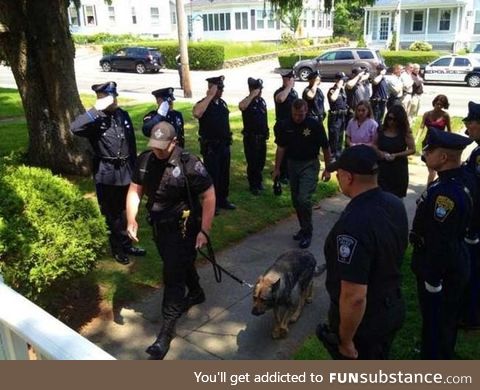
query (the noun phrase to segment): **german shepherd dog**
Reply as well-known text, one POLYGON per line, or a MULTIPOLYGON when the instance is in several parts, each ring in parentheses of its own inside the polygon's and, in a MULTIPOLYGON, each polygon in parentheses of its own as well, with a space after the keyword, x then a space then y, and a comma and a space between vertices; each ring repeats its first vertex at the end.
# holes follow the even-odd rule
POLYGON ((263 275, 259 277, 253 291, 253 307, 251 313, 256 316, 264 314, 268 310, 273 308, 275 324, 272 333, 272 339, 285 338, 288 334, 288 325, 297 321, 301 314, 304 304, 312 302, 313 292, 313 278, 316 265, 316 260, 311 252, 304 250, 293 250, 280 255, 274 263, 263 275))

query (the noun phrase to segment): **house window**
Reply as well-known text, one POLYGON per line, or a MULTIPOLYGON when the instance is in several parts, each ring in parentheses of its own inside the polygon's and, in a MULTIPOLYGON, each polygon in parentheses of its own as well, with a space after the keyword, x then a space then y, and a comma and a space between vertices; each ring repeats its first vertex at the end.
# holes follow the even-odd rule
POLYGON ((131 10, 132 20, 132 24, 137 24, 137 19, 135 7, 132 7, 131 10))
POLYGON ((423 31, 423 29, 424 11, 414 11, 413 14, 412 20, 412 24, 411 31, 414 32, 419 32, 423 31))
POLYGON ((269 14, 269 18, 267 24, 269 29, 274 29, 275 27, 275 17, 273 12, 270 12, 269 14))
POLYGON ((314 9, 312 12, 312 16, 311 25, 314 29, 315 26, 316 14, 316 12, 314 9))
POLYGON ((446 10, 442 9, 440 10, 439 25, 438 30, 441 31, 450 31, 450 27, 452 12, 451 10, 446 10))
POLYGON ((256 28, 259 29, 264 29, 265 27, 264 19, 263 15, 263 11, 259 10, 257 10, 256 13, 256 28))
POLYGON ((219 31, 220 29, 219 14, 214 14, 214 29, 215 31, 219 31))
POLYGON ((235 15, 235 26, 236 30, 247 30, 248 28, 248 12, 236 12, 235 15))
POLYGON ((159 8, 157 7, 152 7, 150 8, 151 24, 154 25, 158 25, 159 23, 159 8))
POLYGON ((475 13, 474 30, 473 34, 480 34, 480 10, 477 10, 475 13))
POLYGON ((97 25, 96 16, 95 7, 94 5, 92 6, 84 6, 84 13, 86 20, 86 25, 91 26, 95 26, 97 25))
POLYGON ((318 22, 317 26, 318 28, 322 28, 323 24, 321 19, 318 19, 317 24, 318 22))
POLYGON ((109 6, 108 9, 109 23, 111 24, 115 24, 115 8, 113 6, 109 6))
POLYGON ((223 31, 231 29, 230 20, 230 13, 218 13, 216 14, 202 14, 203 24, 203 31, 223 31))
POLYGON ((80 22, 77 8, 73 6, 72 6, 68 8, 69 18, 69 24, 71 25, 80 26, 80 22))
POLYGON ((171 23, 175 25, 177 24, 177 22, 176 11, 172 11, 171 14, 171 23))

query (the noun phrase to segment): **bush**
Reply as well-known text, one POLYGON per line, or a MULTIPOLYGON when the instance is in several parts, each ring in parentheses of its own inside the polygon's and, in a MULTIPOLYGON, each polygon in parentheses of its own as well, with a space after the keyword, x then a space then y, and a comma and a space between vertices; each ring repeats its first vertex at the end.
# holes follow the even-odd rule
POLYGON ((397 34, 395 30, 392 35, 392 36, 388 49, 391 51, 395 51, 396 49, 397 34))
POLYGON ((59 309, 61 298, 71 287, 72 283, 88 273, 94 266, 102 248, 105 244, 107 233, 104 219, 93 202, 84 198, 77 188, 65 179, 52 175, 50 171, 38 168, 11 165, 4 160, 0 160, 0 197, 2 201, 0 205, 0 271, 3 275, 6 283, 37 304, 54 313, 59 309))
MULTIPOLYGON (((198 43, 189 43, 188 50, 190 65, 190 69, 195 70, 216 70, 222 68, 225 58, 224 46, 220 44, 207 42, 202 42, 198 43)), ((175 57, 179 52, 178 44, 173 41, 155 41, 145 41, 126 43, 112 43, 103 45, 103 55, 111 54, 124 47, 135 46, 139 46, 155 48, 165 55, 166 61, 166 67, 172 69, 176 69, 175 57)))
POLYGON ((408 63, 412 63, 425 64, 429 63, 439 57, 440 53, 435 51, 425 52, 411 51, 403 50, 401 51, 381 51, 381 53, 384 58, 385 62, 388 67, 398 64, 406 65, 408 63))
POLYGON ((415 41, 409 46, 409 50, 412 51, 431 51, 432 49, 432 45, 426 42, 422 41, 415 41))
POLYGON ((293 54, 283 55, 278 56, 279 64, 280 64, 280 68, 285 69, 289 69, 293 68, 294 64, 298 61, 300 60, 311 59, 318 57, 321 53, 321 51, 313 52, 315 51, 306 51, 297 54, 293 54))
POLYGON ((363 33, 359 38, 357 43, 357 47, 362 48, 366 48, 367 46, 365 41, 364 38, 363 33))
POLYGON ((101 44, 111 42, 111 43, 116 42, 124 42, 122 43, 131 42, 135 42, 143 40, 139 36, 130 34, 118 34, 100 33, 95 34, 85 35, 76 34, 72 34, 73 41, 77 44, 101 44))
POLYGON ((295 46, 297 41, 293 33, 289 31, 285 31, 281 33, 281 43, 286 46, 295 46))

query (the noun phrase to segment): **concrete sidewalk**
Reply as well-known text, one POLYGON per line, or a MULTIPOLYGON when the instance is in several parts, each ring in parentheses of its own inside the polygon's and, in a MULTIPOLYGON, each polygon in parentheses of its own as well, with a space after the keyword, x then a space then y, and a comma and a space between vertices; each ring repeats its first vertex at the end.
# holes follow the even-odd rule
MULTIPOLYGON (((166 359, 196 360, 225 359, 290 359, 308 335, 313 334, 317 323, 326 319, 328 300, 324 285, 325 273, 315 279, 314 300, 312 304, 306 305, 299 321, 291 326, 289 336, 282 340, 272 340, 270 335, 273 322, 273 312, 268 312, 259 318, 250 314, 252 302, 251 289, 240 285, 224 274, 222 284, 215 283, 211 265, 200 266, 199 272, 207 297, 207 302, 193 307, 180 320, 177 327, 177 333, 166 359)), ((87 326, 82 334, 119 359, 147 359, 145 348, 153 342, 160 328, 161 320, 161 306, 163 291, 159 290, 142 301, 121 309, 113 321, 97 319, 87 326)), ((299 229, 296 218, 291 218, 251 236, 216 255, 218 262, 227 269, 252 284, 281 253, 297 247, 291 235, 299 229)), ((314 213, 314 238, 309 249, 315 256, 318 264, 324 263, 323 246, 326 236, 349 200, 341 194, 321 201, 314 213)), ((425 186, 427 171, 425 166, 418 164, 419 158, 414 156, 410 165, 410 185, 405 204, 411 221, 415 211, 415 201, 425 186)))

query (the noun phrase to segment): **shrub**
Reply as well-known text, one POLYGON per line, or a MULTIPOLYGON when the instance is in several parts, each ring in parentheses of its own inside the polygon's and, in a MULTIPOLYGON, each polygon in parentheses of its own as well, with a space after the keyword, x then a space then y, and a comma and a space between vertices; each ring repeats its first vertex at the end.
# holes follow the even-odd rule
POLYGON ((296 45, 296 39, 293 33, 289 31, 285 31, 281 33, 281 43, 284 45, 288 46, 292 46, 292 47, 296 45))
MULTIPOLYGON (((225 58, 224 46, 220 44, 208 42, 202 42, 198 43, 189 43, 188 49, 190 65, 190 69, 195 70, 216 70, 222 68, 225 58)), ((164 54, 166 59, 166 67, 172 69, 176 69, 175 57, 179 52, 178 44, 173 41, 155 41, 145 41, 126 43, 111 43, 103 45, 103 55, 111 54, 124 47, 135 46, 139 46, 155 48, 164 54)))
POLYGON ((440 53, 435 51, 423 52, 402 50, 400 51, 381 51, 381 53, 384 58, 386 65, 390 67, 396 64, 400 64, 405 65, 410 62, 411 63, 425 64, 429 63, 439 57, 440 53))
POLYGON ((116 42, 124 42, 122 43, 130 42, 134 42, 142 40, 139 36, 130 34, 118 34, 100 33, 95 34, 86 35, 76 34, 72 34, 73 41, 77 44, 101 44, 111 42, 111 43, 116 42))
POLYGON ((363 33, 359 38, 357 43, 357 47, 362 48, 366 48, 367 46, 363 36, 363 33))
POLYGON ((278 56, 279 64, 280 64, 280 68, 284 69, 288 69, 293 68, 294 64, 298 61, 300 60, 311 59, 318 57, 321 53, 321 51, 316 52, 310 51, 306 51, 297 54, 293 54, 283 55, 278 56))
POLYGON ((422 41, 415 41, 409 46, 409 50, 414 51, 431 51, 432 49, 432 45, 426 42, 422 41))
POLYGON ((11 165, 4 160, 0 160, 0 239, 0 271, 3 275, 7 284, 44 308, 54 312, 60 307, 59 301, 71 286, 72 282, 85 275, 93 268, 107 237, 104 219, 93 202, 84 198, 77 188, 65 179, 52 175, 50 171, 32 167, 11 165))

